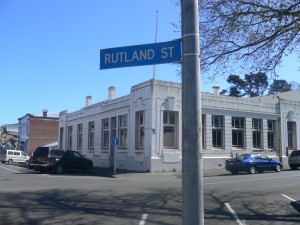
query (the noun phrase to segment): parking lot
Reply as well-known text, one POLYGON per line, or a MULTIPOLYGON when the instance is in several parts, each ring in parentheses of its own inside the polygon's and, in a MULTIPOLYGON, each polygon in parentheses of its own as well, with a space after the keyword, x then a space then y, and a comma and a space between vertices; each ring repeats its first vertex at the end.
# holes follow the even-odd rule
MULTIPOLYGON (((103 224, 111 225, 115 224, 150 225, 177 225, 181 224, 181 184, 182 178, 180 173, 125 173, 114 176, 108 173, 96 171, 92 174, 70 172, 62 175, 48 174, 42 174, 18 164, 0 164, 0 224, 89 224, 103 224)), ((300 220, 299 214, 300 210, 299 202, 300 194, 298 190, 300 174, 300 170, 293 171, 286 170, 279 173, 269 172, 254 175, 246 174, 232 175, 224 170, 220 170, 209 173, 205 173, 204 182, 205 224, 298 224, 300 220)))

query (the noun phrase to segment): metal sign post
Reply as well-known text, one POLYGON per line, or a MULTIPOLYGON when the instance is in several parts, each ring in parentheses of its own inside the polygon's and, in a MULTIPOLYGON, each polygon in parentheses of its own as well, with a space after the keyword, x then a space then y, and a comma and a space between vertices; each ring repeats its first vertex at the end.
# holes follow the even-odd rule
POLYGON ((119 139, 116 137, 114 137, 111 142, 114 147, 114 176, 116 173, 116 157, 119 143, 119 139))
POLYGON ((201 111, 200 71, 200 54, 199 35, 198 0, 181 0, 182 42, 182 134, 182 197, 183 201, 182 212, 182 224, 187 225, 204 225, 204 213, 203 190, 203 169, 202 146, 201 138, 202 136, 201 111))

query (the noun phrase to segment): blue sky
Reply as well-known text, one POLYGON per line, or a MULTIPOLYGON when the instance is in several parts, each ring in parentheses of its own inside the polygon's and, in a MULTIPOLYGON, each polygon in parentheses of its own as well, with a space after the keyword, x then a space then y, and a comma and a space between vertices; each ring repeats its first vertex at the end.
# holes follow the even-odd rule
MULTIPOLYGON (((0 71, 1 95, 0 124, 18 123, 18 119, 28 113, 38 115, 42 114, 42 110, 47 108, 49 112, 59 112, 65 110, 72 112, 85 106, 85 97, 91 94, 93 103, 106 100, 108 87, 115 86, 117 97, 129 94, 131 86, 153 78, 153 66, 145 66, 103 70, 99 70, 99 56, 100 49, 143 44, 153 43, 155 39, 156 11, 159 11, 158 18, 158 32, 157 41, 162 42, 180 38, 180 34, 170 23, 180 23, 180 8, 175 6, 176 0, 118 0, 27 0, 0 0, 0 71)), ((290 57, 286 60, 280 73, 280 78, 300 83, 298 60, 290 57)), ((156 79, 181 82, 177 71, 181 68, 177 65, 162 64, 156 66, 156 79)), ((223 76, 214 81, 202 80, 202 91, 211 92, 213 83, 219 83, 222 89, 227 84, 223 76)))

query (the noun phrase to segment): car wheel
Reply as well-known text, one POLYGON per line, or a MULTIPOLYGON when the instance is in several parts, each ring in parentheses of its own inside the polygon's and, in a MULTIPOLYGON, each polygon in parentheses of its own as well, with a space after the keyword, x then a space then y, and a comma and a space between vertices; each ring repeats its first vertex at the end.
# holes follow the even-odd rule
POLYGON ((13 161, 14 160, 10 159, 8 161, 9 164, 13 163, 13 161))
POLYGON ((5 161, 1 161, 1 163, 5 164, 5 161))
POLYGON ((297 170, 297 166, 291 166, 289 167, 293 170, 297 170))
POLYGON ((275 167, 275 171, 278 172, 282 171, 281 170, 281 165, 279 164, 278 163, 275 167))
POLYGON ((57 174, 62 174, 64 171, 63 165, 59 164, 57 166, 56 164, 55 171, 57 174))
POLYGON ((41 168, 39 169, 40 173, 45 173, 46 172, 45 168, 41 168))
POLYGON ((85 169, 85 172, 89 174, 91 173, 93 168, 92 167, 91 165, 87 165, 85 169))
POLYGON ((256 167, 255 166, 251 166, 249 169, 249 173, 251 174, 255 174, 256 172, 256 167))

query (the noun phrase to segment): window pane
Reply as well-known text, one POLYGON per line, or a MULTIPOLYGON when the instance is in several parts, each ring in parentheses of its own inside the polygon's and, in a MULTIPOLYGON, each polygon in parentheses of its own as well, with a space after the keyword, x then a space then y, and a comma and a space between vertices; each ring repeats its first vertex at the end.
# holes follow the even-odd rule
POLYGON ((212 126, 218 128, 219 127, 223 127, 223 116, 213 116, 212 119, 212 126))
POLYGON ((212 131, 213 139, 213 147, 223 147, 223 133, 221 129, 215 129, 212 131))
POLYGON ((269 132, 268 135, 268 148, 270 149, 274 148, 274 133, 273 132, 269 132))
POLYGON ((140 134, 139 139, 139 147, 144 147, 144 135, 145 137, 144 131, 144 127, 140 127, 139 136, 140 134))
POLYGON ((261 146, 261 132, 257 131, 254 131, 253 134, 253 147, 258 148, 262 147, 261 146))
POLYGON ((237 133, 237 140, 238 144, 237 142, 237 147, 244 147, 244 138, 243 131, 240 131, 240 129, 237 133))
POLYGON ((108 147, 109 145, 109 131, 104 131, 104 132, 103 136, 104 134, 103 139, 103 147, 108 147))
POLYGON ((232 133, 232 146, 237 147, 244 147, 244 132, 241 130, 233 130, 232 133))
POLYGON ((175 113, 169 113, 170 119, 169 123, 171 124, 175 124, 175 113))
POLYGON ((273 131, 273 121, 268 121, 268 129, 269 131, 273 131))
POLYGON ((238 131, 234 130, 232 132, 232 144, 233 146, 237 146, 237 132, 238 131))
POLYGON ((167 124, 168 122, 168 112, 163 112, 163 123, 167 124))
POLYGON ((94 121, 90 121, 92 122, 89 122, 89 126, 88 137, 88 147, 90 148, 94 148, 94 121))
POLYGON ((164 146, 167 147, 174 147, 175 145, 175 131, 174 127, 165 126, 164 129, 164 146))
POLYGON ((142 124, 144 124, 144 113, 142 112, 140 113, 139 114, 139 122, 140 126, 142 124))
POLYGON ((120 132, 120 146, 122 147, 126 147, 127 145, 127 129, 122 129, 120 132))

